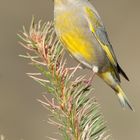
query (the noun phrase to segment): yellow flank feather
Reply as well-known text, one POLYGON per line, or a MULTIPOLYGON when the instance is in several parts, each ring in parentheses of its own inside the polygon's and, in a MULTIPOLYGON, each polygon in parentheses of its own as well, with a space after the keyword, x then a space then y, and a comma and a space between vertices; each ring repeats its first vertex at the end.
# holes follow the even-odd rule
POLYGON ((65 45, 68 50, 74 55, 79 55, 85 59, 89 62, 91 62, 93 60, 93 56, 95 56, 93 53, 93 48, 84 38, 84 36, 81 36, 79 39, 79 35, 78 37, 76 32, 70 32, 72 33, 68 32, 70 33, 61 36, 61 40, 65 45))
POLYGON ((71 20, 70 21, 68 17, 71 17, 72 11, 71 13, 67 12, 69 13, 64 13, 56 18, 57 22, 55 25, 55 27, 63 32, 62 34, 61 32, 60 39, 61 41, 64 45, 69 51, 72 55, 76 56, 80 56, 80 57, 85 59, 87 62, 91 62, 96 59, 94 52, 94 49, 91 43, 91 42, 88 41, 85 35, 85 34, 81 28, 77 27, 75 27, 75 24, 77 24, 77 19, 74 18, 71 20), (64 21, 60 20, 60 19, 64 19, 62 20, 64 21), (68 29, 70 30, 65 30, 68 29), (58 21, 58 17, 59 19, 58 21), (62 23, 63 21, 63 24, 62 23))

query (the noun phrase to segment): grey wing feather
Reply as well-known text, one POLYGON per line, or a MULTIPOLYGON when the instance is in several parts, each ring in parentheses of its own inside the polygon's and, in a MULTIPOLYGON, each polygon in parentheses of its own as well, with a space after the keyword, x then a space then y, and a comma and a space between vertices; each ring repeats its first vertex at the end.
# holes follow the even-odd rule
POLYGON ((118 73, 119 73, 124 76, 125 79, 129 81, 129 78, 128 77, 120 66, 117 61, 117 59, 114 52, 113 48, 109 40, 108 35, 106 31, 104 26, 102 25, 103 26, 98 26, 95 31, 97 36, 99 37, 102 43, 108 47, 116 63, 115 66, 116 75, 118 78, 120 82, 120 77, 118 73))
POLYGON ((101 42, 108 47, 116 63, 115 66, 117 66, 117 60, 112 46, 109 40, 108 35, 106 31, 104 26, 98 26, 95 31, 97 36, 98 36, 99 39, 100 37, 101 42))
POLYGON ((109 40, 108 34, 107 33, 105 29, 105 27, 98 13, 94 7, 89 3, 88 3, 87 7, 91 8, 91 11, 93 11, 94 15, 98 21, 98 25, 97 25, 94 23, 93 23, 95 31, 96 36, 98 37, 102 44, 106 46, 107 48, 108 46, 109 51, 111 54, 114 60, 114 63, 111 63, 114 69, 114 71, 116 75, 116 76, 120 82, 120 78, 119 74, 123 75, 126 80, 129 80, 127 76, 123 70, 120 66, 117 61, 117 59, 114 52, 113 48, 109 40))

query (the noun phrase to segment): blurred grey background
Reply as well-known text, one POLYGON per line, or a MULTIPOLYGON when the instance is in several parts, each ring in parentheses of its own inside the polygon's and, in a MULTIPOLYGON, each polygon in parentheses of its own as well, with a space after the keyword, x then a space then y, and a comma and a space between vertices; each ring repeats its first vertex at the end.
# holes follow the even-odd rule
MULTIPOLYGON (((52 0, 41 0, 37 1, 31 0, 11 0, 13 1, 5 0, 0 0, 0 134, 4 134, 8 140, 48 140, 47 136, 52 136, 57 129, 47 124, 48 112, 38 103, 36 99, 41 98, 41 93, 45 91, 41 86, 28 77, 25 73, 34 71, 36 70, 26 63, 30 62, 23 59, 18 56, 19 54, 23 54, 27 51, 19 45, 17 35, 24 25, 28 28, 33 14, 38 19, 42 19, 46 21, 53 19, 53 4, 52 0)), ((122 78, 122 85, 126 93, 133 104, 136 111, 132 112, 128 110, 122 110, 114 93, 106 84, 97 77, 95 78, 94 83, 96 97, 101 105, 104 116, 110 130, 115 140, 140 140, 140 92, 140 80, 139 82, 140 74, 140 43, 139 45, 140 37, 140 1, 138 0, 91 0, 100 14, 105 24, 118 59, 124 69, 129 76, 131 81, 127 82, 122 78)))

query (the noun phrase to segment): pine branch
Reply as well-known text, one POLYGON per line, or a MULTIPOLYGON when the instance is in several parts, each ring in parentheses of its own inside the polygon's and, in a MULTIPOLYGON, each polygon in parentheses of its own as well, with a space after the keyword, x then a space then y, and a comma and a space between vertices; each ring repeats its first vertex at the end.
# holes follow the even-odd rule
POLYGON ((46 89, 47 95, 44 95, 44 101, 38 100, 41 104, 51 112, 51 116, 49 119, 49 123, 57 126, 59 130, 60 134, 64 140, 110 140, 111 138, 107 133, 106 126, 99 108, 99 105, 95 99, 92 94, 93 92, 93 87, 88 85, 84 82, 86 77, 84 74, 78 77, 74 74, 81 69, 80 64, 72 68, 66 67, 67 61, 65 57, 65 52, 61 44, 57 38, 54 29, 52 21, 47 23, 42 24, 40 20, 36 25, 33 18, 30 28, 28 33, 23 26, 23 32, 19 36, 23 41, 19 43, 29 51, 24 55, 19 55, 23 57, 31 60, 31 64, 35 66, 39 71, 39 73, 28 73, 29 76, 39 83, 46 89), (52 99, 48 99, 48 95, 51 95, 52 99))

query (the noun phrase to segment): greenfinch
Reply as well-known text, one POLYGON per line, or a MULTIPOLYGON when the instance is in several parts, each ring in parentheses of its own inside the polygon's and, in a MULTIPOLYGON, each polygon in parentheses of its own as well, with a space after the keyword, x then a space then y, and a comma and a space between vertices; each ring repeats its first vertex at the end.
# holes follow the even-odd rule
POLYGON ((127 76, 118 63, 118 62, 111 44, 107 33, 104 25, 98 13, 91 3, 87 0, 54 0, 54 21, 56 33, 58 37, 63 45, 74 58, 75 58, 82 64, 86 67, 90 69, 106 82, 115 92, 118 97, 121 104, 123 108, 129 107, 132 110, 134 110, 131 105, 128 99, 122 89, 120 85, 121 81, 120 78, 120 74, 127 80, 129 80, 127 76))

